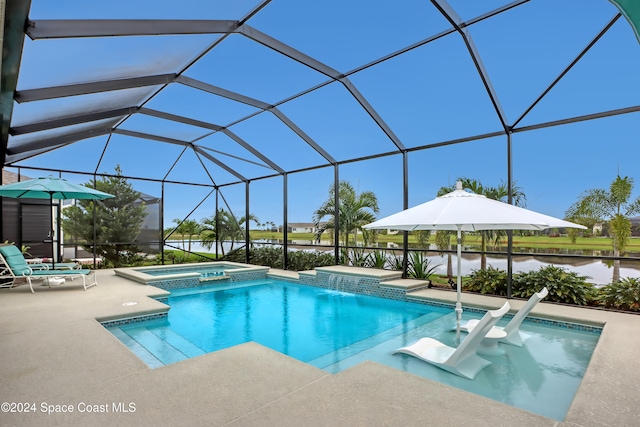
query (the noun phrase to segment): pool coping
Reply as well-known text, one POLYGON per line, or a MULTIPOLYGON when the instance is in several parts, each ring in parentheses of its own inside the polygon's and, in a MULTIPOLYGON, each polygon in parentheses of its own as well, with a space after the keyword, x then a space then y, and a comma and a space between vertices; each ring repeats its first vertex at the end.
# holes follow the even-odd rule
MULTIPOLYGON (((451 301, 450 298, 442 297, 447 294, 431 293, 426 296, 418 292, 426 287, 427 281, 412 279, 396 279, 390 283, 384 282, 379 285, 383 287, 387 286, 407 290, 406 300, 399 300, 409 303, 439 307, 454 310, 456 301, 451 301)), ((166 317, 170 308, 168 304, 168 299, 171 295, 171 291, 166 290, 162 293, 148 296, 166 305, 166 307, 158 310, 139 311, 127 317, 103 317, 95 319, 106 328, 157 319, 159 317, 166 317)), ((569 317, 561 319, 556 316, 535 315, 531 314, 524 319, 525 323, 547 324, 562 328, 577 330, 600 334, 605 324, 597 322, 585 322, 569 317)), ((297 272, 276 269, 272 269, 266 275, 267 279, 281 280, 301 286, 311 286, 299 281, 299 276, 297 272)), ((464 305, 464 311, 482 315, 488 310, 494 308, 490 303, 486 304, 475 302, 464 305)), ((516 314, 519 310, 512 307, 504 317, 508 318, 516 314)), ((511 300, 515 307, 525 301, 511 300)), ((206 291, 214 291, 218 288, 211 288, 206 291)), ((226 285, 219 289, 228 289, 226 285)), ((192 288, 197 291, 200 287, 192 288)))
POLYGON ((319 272, 324 272, 345 275, 367 277, 379 279, 381 282, 384 281, 401 278, 402 272, 393 270, 377 269, 371 268, 347 266, 335 265, 336 266, 316 267, 315 270, 319 272))
MULTIPOLYGON (((640 351, 640 341, 633 338, 640 327, 639 315, 556 305, 540 302, 532 314, 604 325, 597 347, 565 420, 559 422, 372 362, 366 362, 337 374, 332 375, 254 343, 249 343, 151 370, 94 319, 109 317, 122 317, 145 310, 160 309, 164 305, 148 297, 165 293, 152 286, 145 286, 116 275, 112 270, 97 270, 99 286, 85 291, 80 287, 38 288, 33 295, 26 286, 0 290, 0 340, 4 362, 0 366, 0 401, 45 402, 52 404, 102 403, 123 401, 136 403, 136 413, 87 414, 76 411, 70 414, 20 414, 0 413, 0 425, 32 425, 36 423, 78 425, 98 422, 98 417, 115 424, 140 426, 166 424, 250 426, 258 424, 275 426, 334 425, 427 424, 449 426, 472 422, 477 425, 565 426, 634 425, 637 421, 637 387, 640 377, 636 354, 640 351), (138 301, 136 306, 123 306, 126 301, 138 301)), ((496 308, 504 302, 504 298, 463 293, 463 305, 496 308)), ((435 289, 416 291, 449 302, 455 302, 456 293, 435 289)), ((508 300, 516 310, 526 301, 508 300)))

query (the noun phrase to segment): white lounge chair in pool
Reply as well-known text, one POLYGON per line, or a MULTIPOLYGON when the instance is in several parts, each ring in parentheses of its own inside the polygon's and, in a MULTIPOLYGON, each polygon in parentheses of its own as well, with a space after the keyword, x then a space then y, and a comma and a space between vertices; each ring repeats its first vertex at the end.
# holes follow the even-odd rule
POLYGON ((397 349, 392 353, 404 353, 418 358, 457 375, 473 380, 481 370, 492 363, 478 356, 476 350, 486 335, 502 316, 508 312, 510 307, 507 301, 500 309, 488 311, 464 340, 455 348, 446 345, 435 339, 427 337, 422 338, 412 345, 397 349))
MULTIPOLYGON (((506 333, 506 337, 499 339, 500 342, 517 346, 523 346, 524 344, 523 338, 519 330, 521 324, 538 302, 548 295, 548 290, 545 286, 541 291, 533 294, 527 302, 509 322, 505 327, 500 327, 496 326, 495 329, 504 330, 506 333)), ((471 332, 479 322, 479 319, 472 319, 460 325, 460 331, 471 332)))
POLYGON ((44 280, 51 288, 51 285, 64 283, 65 279, 73 280, 79 277, 82 278, 83 286, 85 290, 92 286, 97 286, 96 275, 92 270, 84 269, 50 270, 42 270, 32 269, 26 261, 23 255, 19 249, 13 245, 2 245, 0 248, 0 262, 4 263, 4 268, 1 274, 12 277, 12 281, 10 287, 13 287, 18 279, 25 278, 28 283, 32 293, 34 292, 32 280, 44 280), (92 276, 92 281, 86 280, 92 276))

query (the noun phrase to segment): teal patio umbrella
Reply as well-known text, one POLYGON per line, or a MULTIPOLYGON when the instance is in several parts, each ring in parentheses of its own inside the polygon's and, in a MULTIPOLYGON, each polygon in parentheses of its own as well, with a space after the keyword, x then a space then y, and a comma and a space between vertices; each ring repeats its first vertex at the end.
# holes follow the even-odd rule
MULTIPOLYGON (((4 185, 0 185, 0 196, 14 198, 37 199, 49 199, 50 203, 51 231, 51 238, 52 254, 54 254, 54 220, 52 210, 53 204, 53 200, 68 199, 85 199, 102 200, 115 197, 115 196, 81 185, 71 183, 62 178, 50 177, 45 177, 4 185)), ((55 258, 52 265, 55 269, 55 258)))

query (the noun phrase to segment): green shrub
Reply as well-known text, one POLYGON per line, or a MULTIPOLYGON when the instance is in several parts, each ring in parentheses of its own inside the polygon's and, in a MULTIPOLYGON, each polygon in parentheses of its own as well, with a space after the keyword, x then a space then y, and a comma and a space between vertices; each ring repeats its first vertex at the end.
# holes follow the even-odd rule
MULTIPOLYGON (((233 262, 244 263, 246 262, 245 257, 245 249, 243 248, 238 248, 230 251, 225 254, 221 259, 221 260, 233 262)), ((251 263, 251 250, 249 258, 249 259, 251 263)))
POLYGON ((464 289, 469 291, 482 293, 483 294, 492 294, 506 296, 507 294, 507 273, 508 272, 489 266, 484 270, 473 270, 470 275, 468 281, 464 284, 464 289))
POLYGON ((282 248, 270 247, 263 247, 261 248, 255 248, 250 250, 250 260, 253 265, 268 266, 274 268, 283 269, 284 256, 282 248))
POLYGON ((103 258, 102 267, 103 268, 125 267, 128 266, 140 266, 144 264, 145 258, 140 255, 136 253, 127 251, 121 251, 118 256, 118 258, 111 257, 107 258, 103 258))
MULTIPOLYGON (((205 262, 215 261, 215 254, 201 253, 185 253, 181 250, 164 250, 164 259, 165 263, 180 264, 188 263, 205 262)), ((162 264, 162 254, 158 252, 155 256, 154 260, 155 264, 162 264)))
POLYGON ((334 265, 334 256, 329 253, 323 253, 319 251, 310 252, 306 251, 289 251, 288 256, 289 265, 287 270, 298 271, 302 271, 311 270, 316 267, 334 265))
POLYGON ((580 305, 587 305, 594 299, 596 291, 593 285, 586 282, 587 276, 582 276, 563 268, 550 265, 543 267, 536 271, 514 274, 512 281, 512 289, 514 297, 528 298, 534 293, 540 291, 545 285, 550 293, 545 300, 562 303, 580 305))
MULTIPOLYGON (((317 251, 312 252, 308 251, 288 251, 288 270, 299 271, 311 270, 317 266, 323 266, 334 265, 334 258, 332 254, 324 253, 317 251)), ((282 248, 264 247, 260 248, 251 248, 249 254, 249 263, 253 265, 259 265, 282 269, 284 261, 284 254, 282 248)), ((245 263, 245 251, 243 247, 229 252, 222 259, 228 261, 245 263)))
POLYGON ((625 278, 618 282, 612 283, 600 289, 600 294, 597 301, 607 308, 631 311, 640 311, 640 279, 636 278, 625 278))

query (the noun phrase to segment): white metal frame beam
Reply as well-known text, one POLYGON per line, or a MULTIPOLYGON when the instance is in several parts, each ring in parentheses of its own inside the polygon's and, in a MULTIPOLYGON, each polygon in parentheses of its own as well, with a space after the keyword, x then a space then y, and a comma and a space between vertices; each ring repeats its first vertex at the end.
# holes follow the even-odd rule
POLYGON ((96 112, 59 118, 12 127, 9 130, 9 134, 13 136, 21 135, 36 132, 80 124, 94 121, 112 118, 119 118, 114 124, 122 118, 128 115, 135 114, 139 108, 135 106, 96 112))
POLYGON ((37 101, 104 92, 150 86, 164 85, 172 83, 176 79, 176 74, 162 74, 148 76, 83 83, 40 88, 24 90, 15 92, 14 99, 19 103, 37 101))
POLYGON ((447 2, 446 0, 430 0, 434 5, 456 30, 461 36, 465 44, 492 104, 503 127, 506 130, 511 129, 507 118, 502 108, 497 94, 492 84, 488 74, 482 62, 481 57, 469 33, 466 29, 468 27, 460 25, 463 21, 461 18, 447 2))
POLYGON ((26 29, 26 33, 32 40, 58 38, 106 37, 121 36, 146 36, 176 34, 174 35, 221 34, 232 33, 239 26, 239 21, 233 20, 148 20, 140 19, 122 20, 114 19, 112 20, 29 20, 26 29))

